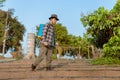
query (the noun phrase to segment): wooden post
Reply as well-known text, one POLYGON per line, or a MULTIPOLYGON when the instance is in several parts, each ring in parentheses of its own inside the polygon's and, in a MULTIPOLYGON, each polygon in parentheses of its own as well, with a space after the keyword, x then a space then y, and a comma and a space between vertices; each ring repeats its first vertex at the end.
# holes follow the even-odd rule
POLYGON ((90 59, 90 57, 89 46, 88 47, 88 59, 90 59))
POLYGON ((95 58, 95 52, 94 47, 95 46, 91 45, 92 51, 93 58, 95 58))
POLYGON ((79 49, 79 51, 77 55, 77 59, 80 59, 80 46, 78 47, 79 49))

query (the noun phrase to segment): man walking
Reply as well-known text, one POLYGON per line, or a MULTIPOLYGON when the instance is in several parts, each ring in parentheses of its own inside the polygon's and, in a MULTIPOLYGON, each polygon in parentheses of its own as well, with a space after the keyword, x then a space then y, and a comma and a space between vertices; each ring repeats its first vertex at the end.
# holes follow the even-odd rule
POLYGON ((53 50, 53 49, 55 46, 55 40, 54 29, 53 25, 57 23, 56 22, 60 19, 58 19, 56 14, 52 14, 50 18, 48 19, 50 20, 49 23, 45 24, 44 28, 43 29, 42 40, 41 38, 40 45, 41 43, 40 49, 40 53, 38 57, 32 65, 32 70, 33 72, 36 68, 38 64, 39 66, 39 64, 44 58, 45 55, 46 57, 46 70, 51 70, 51 57, 53 50))

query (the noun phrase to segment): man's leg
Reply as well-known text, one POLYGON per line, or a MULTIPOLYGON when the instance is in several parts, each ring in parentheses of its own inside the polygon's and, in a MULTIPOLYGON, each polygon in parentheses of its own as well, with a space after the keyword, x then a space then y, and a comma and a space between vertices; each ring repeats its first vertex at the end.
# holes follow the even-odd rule
POLYGON ((53 49, 48 49, 48 51, 46 55, 46 64, 47 70, 51 70, 51 63, 52 61, 51 56, 53 52, 53 49))
POLYGON ((35 61, 32 65, 32 70, 36 70, 35 69, 40 62, 44 59, 44 57, 48 50, 47 49, 45 46, 41 46, 40 49, 40 53, 36 60, 35 61))

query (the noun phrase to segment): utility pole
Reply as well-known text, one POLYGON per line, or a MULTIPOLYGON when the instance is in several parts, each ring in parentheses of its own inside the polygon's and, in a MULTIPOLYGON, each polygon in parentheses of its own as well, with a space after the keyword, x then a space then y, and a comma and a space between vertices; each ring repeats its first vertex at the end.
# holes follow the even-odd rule
POLYGON ((3 45, 3 52, 2 50, 3 55, 2 55, 4 58, 5 50, 6 39, 8 27, 8 23, 9 11, 11 10, 8 9, 6 17, 5 28, 4 36, 3 45))

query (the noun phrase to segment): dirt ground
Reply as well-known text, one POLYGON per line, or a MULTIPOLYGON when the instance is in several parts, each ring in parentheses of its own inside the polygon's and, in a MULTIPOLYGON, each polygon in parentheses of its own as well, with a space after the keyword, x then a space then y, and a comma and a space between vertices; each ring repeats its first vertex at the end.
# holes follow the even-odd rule
POLYGON ((88 61, 84 60, 75 61, 71 60, 54 60, 52 63, 52 71, 46 71, 44 67, 45 67, 45 61, 44 61, 39 65, 35 71, 31 71, 31 65, 34 60, 20 60, 18 61, 4 62, 0 62, 0 80, 120 80, 120 66, 97 66, 89 64, 88 61))

